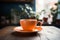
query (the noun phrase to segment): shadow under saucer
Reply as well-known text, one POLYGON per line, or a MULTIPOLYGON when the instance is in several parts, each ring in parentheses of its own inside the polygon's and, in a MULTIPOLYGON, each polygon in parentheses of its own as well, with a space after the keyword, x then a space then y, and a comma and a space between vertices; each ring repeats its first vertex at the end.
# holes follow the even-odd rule
POLYGON ((38 36, 38 33, 36 32, 32 32, 28 33, 16 32, 17 31, 10 33, 14 36, 21 37, 29 37, 38 36))

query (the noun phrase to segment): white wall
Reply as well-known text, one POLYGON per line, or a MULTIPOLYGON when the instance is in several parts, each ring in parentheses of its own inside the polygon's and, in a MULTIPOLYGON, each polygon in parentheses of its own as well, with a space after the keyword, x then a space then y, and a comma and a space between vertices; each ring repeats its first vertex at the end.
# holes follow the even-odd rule
POLYGON ((39 12, 44 9, 44 0, 36 0, 36 12, 39 12))
POLYGON ((59 1, 57 0, 36 0, 36 12, 39 12, 44 9, 48 7, 46 6, 50 6, 49 2, 50 3, 57 3, 59 1))

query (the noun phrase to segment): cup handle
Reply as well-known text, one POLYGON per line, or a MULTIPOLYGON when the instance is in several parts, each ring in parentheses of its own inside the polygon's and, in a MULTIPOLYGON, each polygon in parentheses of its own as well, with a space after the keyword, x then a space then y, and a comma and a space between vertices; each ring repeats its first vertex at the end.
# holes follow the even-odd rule
POLYGON ((39 21, 37 22, 41 25, 38 26, 42 26, 43 22, 39 21))

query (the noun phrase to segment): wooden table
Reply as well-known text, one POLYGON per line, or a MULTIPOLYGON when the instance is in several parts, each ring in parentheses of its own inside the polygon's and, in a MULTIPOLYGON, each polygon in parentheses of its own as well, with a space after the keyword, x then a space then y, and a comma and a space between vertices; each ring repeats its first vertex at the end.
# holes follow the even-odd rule
POLYGON ((0 30, 0 40, 60 40, 60 29, 53 26, 42 26, 43 30, 35 33, 22 33, 14 32, 13 29, 14 28, 18 26, 7 26, 7 27, 0 30))

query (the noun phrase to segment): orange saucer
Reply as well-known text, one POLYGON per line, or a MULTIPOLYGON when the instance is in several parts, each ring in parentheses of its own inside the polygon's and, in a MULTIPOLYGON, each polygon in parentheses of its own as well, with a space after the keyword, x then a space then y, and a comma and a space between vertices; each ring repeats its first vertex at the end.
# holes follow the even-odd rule
POLYGON ((25 32, 23 33, 28 32, 37 32, 42 30, 43 29, 39 26, 35 27, 36 28, 32 30, 34 31, 27 31, 23 30, 23 28, 19 26, 20 27, 15 27, 13 30, 17 32, 25 32))

